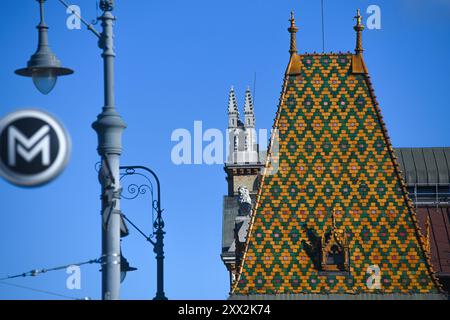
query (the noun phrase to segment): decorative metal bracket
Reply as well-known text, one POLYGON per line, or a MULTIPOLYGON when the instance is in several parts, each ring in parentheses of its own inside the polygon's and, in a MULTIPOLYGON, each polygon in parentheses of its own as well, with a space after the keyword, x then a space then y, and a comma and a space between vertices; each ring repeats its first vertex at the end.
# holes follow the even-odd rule
POLYGON ((145 237, 147 241, 153 245, 153 250, 156 255, 157 265, 157 291, 154 300, 167 300, 164 291, 164 237, 165 233, 164 228, 165 224, 162 216, 160 186, 159 178, 153 170, 143 166, 122 166, 120 169, 120 177, 121 185, 124 186, 122 191, 121 198, 128 200, 133 200, 142 195, 150 194, 151 200, 152 228, 150 235, 147 235, 124 215, 122 217, 134 227, 141 235, 145 237), (127 185, 125 180, 132 177, 140 178, 142 182, 138 183, 132 182, 127 185))

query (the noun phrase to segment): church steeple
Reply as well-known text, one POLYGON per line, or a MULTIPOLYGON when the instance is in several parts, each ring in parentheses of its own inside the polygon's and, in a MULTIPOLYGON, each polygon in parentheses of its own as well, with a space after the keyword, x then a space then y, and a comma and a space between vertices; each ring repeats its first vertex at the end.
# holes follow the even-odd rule
POLYGON ((356 44, 355 53, 358 55, 362 55, 363 51, 364 51, 362 43, 362 32, 364 29, 364 27, 361 22, 362 18, 360 14, 360 9, 357 10, 357 14, 354 18, 356 19, 356 26, 355 24, 354 29, 356 32, 356 44))
POLYGON ((289 20, 291 24, 288 30, 291 35, 290 44, 290 49, 289 51, 291 55, 296 54, 297 54, 296 38, 296 34, 298 30, 298 29, 295 24, 295 20, 294 13, 295 12, 291 11, 291 16, 289 20))
POLYGON ((229 94, 228 107, 228 120, 229 120, 227 133, 228 135, 228 152, 227 163, 240 164, 259 163, 258 147, 257 142, 257 137, 255 127, 255 119, 253 102, 249 87, 247 88, 245 96, 244 113, 244 122, 242 122, 239 116, 238 106, 236 99, 234 88, 232 87, 229 94))
POLYGON ((253 101, 249 87, 248 86, 245 95, 244 113, 245 119, 244 118, 246 128, 254 128, 255 126, 255 119, 253 101))
POLYGON ((228 113, 229 123, 228 127, 231 128, 238 128, 239 116, 238 106, 235 94, 234 87, 232 86, 229 93, 228 108, 228 113))

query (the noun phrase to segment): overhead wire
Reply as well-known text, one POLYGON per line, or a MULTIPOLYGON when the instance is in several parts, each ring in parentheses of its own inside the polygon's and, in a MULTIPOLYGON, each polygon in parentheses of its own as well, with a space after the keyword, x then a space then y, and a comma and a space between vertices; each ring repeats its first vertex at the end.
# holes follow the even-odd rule
POLYGON ((49 295, 55 296, 66 299, 77 300, 86 300, 90 298, 78 298, 71 296, 66 295, 57 293, 50 291, 17 284, 15 284, 8 282, 3 281, 8 280, 15 279, 23 277, 35 277, 42 274, 50 272, 62 270, 72 266, 80 266, 84 265, 97 263, 101 263, 101 259, 93 259, 78 263, 74 263, 50 268, 34 269, 30 271, 17 274, 0 278, 0 284, 2 285, 19 288, 26 290, 32 291, 49 295))
POLYGON ((321 12, 322 30, 322 51, 324 54, 325 50, 325 31, 324 14, 324 0, 321 0, 321 12))
POLYGON ((0 278, 0 281, 6 280, 23 277, 34 277, 45 273, 66 269, 71 266, 80 266, 88 264, 101 263, 101 259, 94 259, 83 262, 70 264, 69 264, 61 266, 49 268, 38 269, 34 269, 30 271, 17 274, 0 278))
POLYGON ((35 292, 49 295, 72 300, 90 300, 90 298, 79 298, 62 294, 53 292, 47 290, 39 289, 22 285, 14 284, 0 280, 0 285, 2 285, 19 288, 35 292))

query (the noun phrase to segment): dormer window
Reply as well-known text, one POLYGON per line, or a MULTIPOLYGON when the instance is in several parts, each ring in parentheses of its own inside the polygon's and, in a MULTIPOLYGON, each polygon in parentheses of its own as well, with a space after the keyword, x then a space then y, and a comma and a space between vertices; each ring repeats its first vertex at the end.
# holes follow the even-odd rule
POLYGON ((322 262, 322 267, 324 271, 347 271, 345 265, 345 261, 346 259, 344 251, 339 245, 335 244, 325 252, 324 253, 325 256, 322 262))
POLYGON ((323 235, 321 241, 321 268, 323 271, 338 272, 344 272, 349 271, 349 249, 348 245, 347 236, 343 228, 337 228, 335 222, 334 212, 333 210, 332 219, 332 229, 328 232, 323 235))

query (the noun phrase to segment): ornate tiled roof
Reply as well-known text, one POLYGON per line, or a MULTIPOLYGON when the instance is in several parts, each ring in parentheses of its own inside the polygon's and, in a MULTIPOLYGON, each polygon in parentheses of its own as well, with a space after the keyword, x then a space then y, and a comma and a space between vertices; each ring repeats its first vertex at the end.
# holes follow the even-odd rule
POLYGON ((298 54, 292 50, 274 125, 276 135, 272 136, 266 165, 253 212, 243 257, 231 295, 318 294, 436 294, 442 290, 434 274, 417 222, 415 213, 404 184, 361 54, 298 54), (332 245, 331 240, 346 252, 345 268, 331 272, 324 267, 321 252, 332 245), (369 266, 380 267, 381 289, 370 289, 367 285, 369 266))

